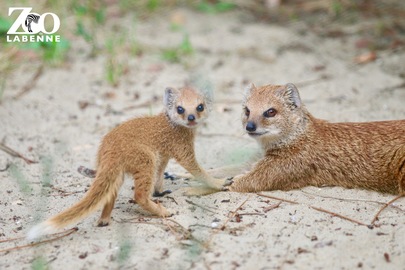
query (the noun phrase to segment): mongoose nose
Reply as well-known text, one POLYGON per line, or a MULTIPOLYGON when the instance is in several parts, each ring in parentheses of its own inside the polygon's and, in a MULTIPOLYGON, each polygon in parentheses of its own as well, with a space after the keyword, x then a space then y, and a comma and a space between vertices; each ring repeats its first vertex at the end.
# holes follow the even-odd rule
POLYGON ((192 114, 191 113, 188 117, 188 121, 189 121, 191 122, 195 120, 195 116, 192 114))
POLYGON ((250 132, 256 131, 256 126, 254 122, 249 121, 246 126, 246 130, 250 132))

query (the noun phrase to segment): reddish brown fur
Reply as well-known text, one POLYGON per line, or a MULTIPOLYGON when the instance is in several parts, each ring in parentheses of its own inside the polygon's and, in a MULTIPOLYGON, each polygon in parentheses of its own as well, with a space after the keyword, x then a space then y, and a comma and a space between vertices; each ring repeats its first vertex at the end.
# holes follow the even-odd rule
POLYGON ((314 118, 301 103, 297 89, 291 84, 284 86, 269 85, 258 88, 253 87, 248 91, 244 106, 250 110, 250 115, 243 117, 244 127, 248 121, 256 121, 258 131, 279 129, 279 133, 272 135, 265 134, 254 136, 262 146, 265 151, 265 155, 248 173, 235 177, 230 190, 242 192, 253 192, 267 190, 288 190, 301 188, 308 185, 319 186, 326 185, 350 188, 360 188, 396 194, 405 192, 405 120, 358 123, 331 123, 314 118), (271 107, 277 110, 277 115, 271 118, 266 118, 261 114, 271 107))

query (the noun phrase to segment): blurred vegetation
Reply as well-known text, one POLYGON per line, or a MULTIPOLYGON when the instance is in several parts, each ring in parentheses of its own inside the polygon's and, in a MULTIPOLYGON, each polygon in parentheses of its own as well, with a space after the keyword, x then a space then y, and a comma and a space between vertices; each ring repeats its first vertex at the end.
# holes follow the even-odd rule
POLYGON ((379 1, 357 0, 252 0, 248 1, 240 0, 140 0, 136 1, 126 0, 77 0, 65 1, 47 0, 39 3, 27 1, 3 1, 0 6, 3 11, 0 16, 1 49, 0 54, 0 101, 2 95, 7 74, 20 64, 26 61, 43 62, 47 65, 59 66, 66 62, 72 44, 81 39, 90 45, 89 57, 105 56, 105 81, 112 86, 117 86, 126 69, 126 59, 128 55, 137 56, 147 53, 160 55, 163 60, 172 63, 181 63, 196 53, 191 41, 190 34, 183 29, 181 24, 170 22, 170 31, 183 31, 182 39, 178 41, 178 45, 169 45, 165 48, 151 48, 140 43, 133 33, 134 27, 129 30, 119 25, 121 19, 131 17, 134 25, 139 21, 164 14, 178 7, 187 8, 210 15, 219 16, 224 12, 235 11, 242 12, 249 20, 294 27, 299 23, 301 32, 311 32, 322 36, 335 38, 354 33, 347 33, 343 30, 344 26, 359 24, 355 31, 364 38, 360 45, 372 50, 381 50, 403 48, 405 43, 405 2, 398 0, 379 1), (49 43, 44 42, 24 43, 6 43, 5 38, 7 32, 17 15, 8 17, 7 12, 9 6, 35 6, 35 12, 53 12, 59 16, 64 27, 57 32, 61 37, 61 42, 49 43))

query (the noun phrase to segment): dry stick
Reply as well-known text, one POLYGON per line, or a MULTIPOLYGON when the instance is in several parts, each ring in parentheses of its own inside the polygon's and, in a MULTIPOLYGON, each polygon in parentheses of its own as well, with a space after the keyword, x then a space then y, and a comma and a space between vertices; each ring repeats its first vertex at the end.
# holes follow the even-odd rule
POLYGON ((305 81, 297 82, 296 85, 298 87, 304 87, 312 84, 317 83, 321 81, 328 80, 332 77, 328 75, 321 75, 320 77, 313 79, 305 81))
POLYGON ((226 227, 227 223, 233 218, 236 216, 238 210, 240 210, 243 206, 251 197, 251 195, 249 195, 235 210, 230 213, 232 213, 227 219, 222 226, 215 230, 214 231, 210 236, 210 238, 205 242, 203 246, 204 248, 208 248, 208 247, 211 242, 213 238, 219 231, 223 231, 226 227))
MULTIPOLYGON (((47 243, 55 241, 67 236, 79 230, 77 229, 79 228, 75 227, 73 228, 63 232, 64 234, 54 238, 46 240, 33 243, 27 245, 19 246, 18 246, 11 248, 0 250, 0 252, 10 252, 8 251, 23 249, 23 248, 36 246, 47 243)), ((15 238, 17 239, 21 239, 25 237, 20 237, 22 238, 15 238)), ((60 234, 62 233, 58 233, 56 234, 51 234, 54 235, 60 234)), ((11 238, 10 242, 12 240, 11 238)))
MULTIPOLYGON (((368 226, 368 225, 359 221, 353 219, 324 209, 309 205, 309 207, 315 210, 322 212, 327 213, 333 216, 339 217, 346 220, 350 221, 359 225, 368 226)), ((300 204, 297 202, 285 199, 278 198, 273 196, 257 193, 257 195, 264 197, 282 201, 294 204, 300 204)))
POLYGON ((38 163, 37 161, 34 161, 25 157, 21 154, 15 151, 9 147, 5 145, 2 143, 0 143, 0 150, 4 151, 5 152, 14 157, 17 157, 23 159, 27 164, 38 163))
POLYGON ((279 207, 281 205, 282 201, 279 201, 279 203, 272 205, 268 207, 263 208, 263 212, 267 213, 268 212, 279 207))
POLYGON ((378 219, 379 214, 386 208, 391 204, 400 198, 404 196, 405 196, 405 194, 400 194, 402 195, 399 195, 391 200, 382 207, 376 214, 371 222, 371 226, 372 224, 373 226, 378 219))
MULTIPOLYGON (((336 197, 323 195, 313 193, 302 190, 301 191, 301 192, 308 195, 315 196, 323 198, 333 199, 345 201, 356 202, 364 202, 380 204, 385 205, 386 203, 384 202, 372 200, 362 199, 343 198, 336 197)), ((405 212, 405 210, 404 210, 399 207, 391 205, 391 207, 395 208, 395 209, 400 211, 405 212)))
POLYGON ((333 216, 339 217, 346 220, 350 221, 359 225, 368 226, 367 224, 361 222, 348 217, 344 216, 340 214, 335 213, 325 209, 313 206, 308 206, 311 208, 321 212, 327 213, 333 216))
POLYGON ((122 110, 122 111, 126 111, 135 109, 148 107, 152 105, 157 103, 158 99, 153 98, 150 100, 148 100, 138 104, 129 106, 128 107, 124 107, 122 110))
POLYGON ((42 74, 43 72, 44 66, 42 63, 38 68, 30 81, 24 85, 19 93, 14 97, 14 99, 18 99, 19 98, 28 92, 35 87, 37 81, 42 74))
POLYGON ((260 193, 255 193, 259 196, 273 199, 280 201, 287 202, 293 204, 300 204, 297 202, 286 199, 284 199, 276 197, 269 195, 262 194, 260 193))
POLYGON ((209 209, 208 208, 193 202, 193 201, 188 200, 186 199, 185 201, 190 204, 200 208, 204 210, 215 214, 216 212, 213 211, 209 209))

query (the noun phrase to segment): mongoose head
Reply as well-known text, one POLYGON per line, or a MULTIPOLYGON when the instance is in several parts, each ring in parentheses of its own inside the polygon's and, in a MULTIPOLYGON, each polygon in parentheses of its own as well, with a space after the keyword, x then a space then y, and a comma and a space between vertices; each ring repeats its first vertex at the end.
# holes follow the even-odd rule
POLYGON ((172 123, 190 128, 193 128, 197 126, 207 117, 209 112, 212 99, 210 93, 207 91, 197 90, 191 87, 186 87, 178 89, 173 88, 169 87, 170 88, 166 88, 164 98, 165 109, 167 114, 172 122, 172 123))
POLYGON ((283 86, 275 85, 268 85, 256 88, 253 84, 246 89, 245 96, 243 103, 243 113, 242 120, 244 128, 250 136, 256 139, 261 143, 267 145, 271 144, 274 145, 289 141, 297 136, 305 127, 306 110, 301 101, 298 90, 293 84, 289 83, 283 86))

